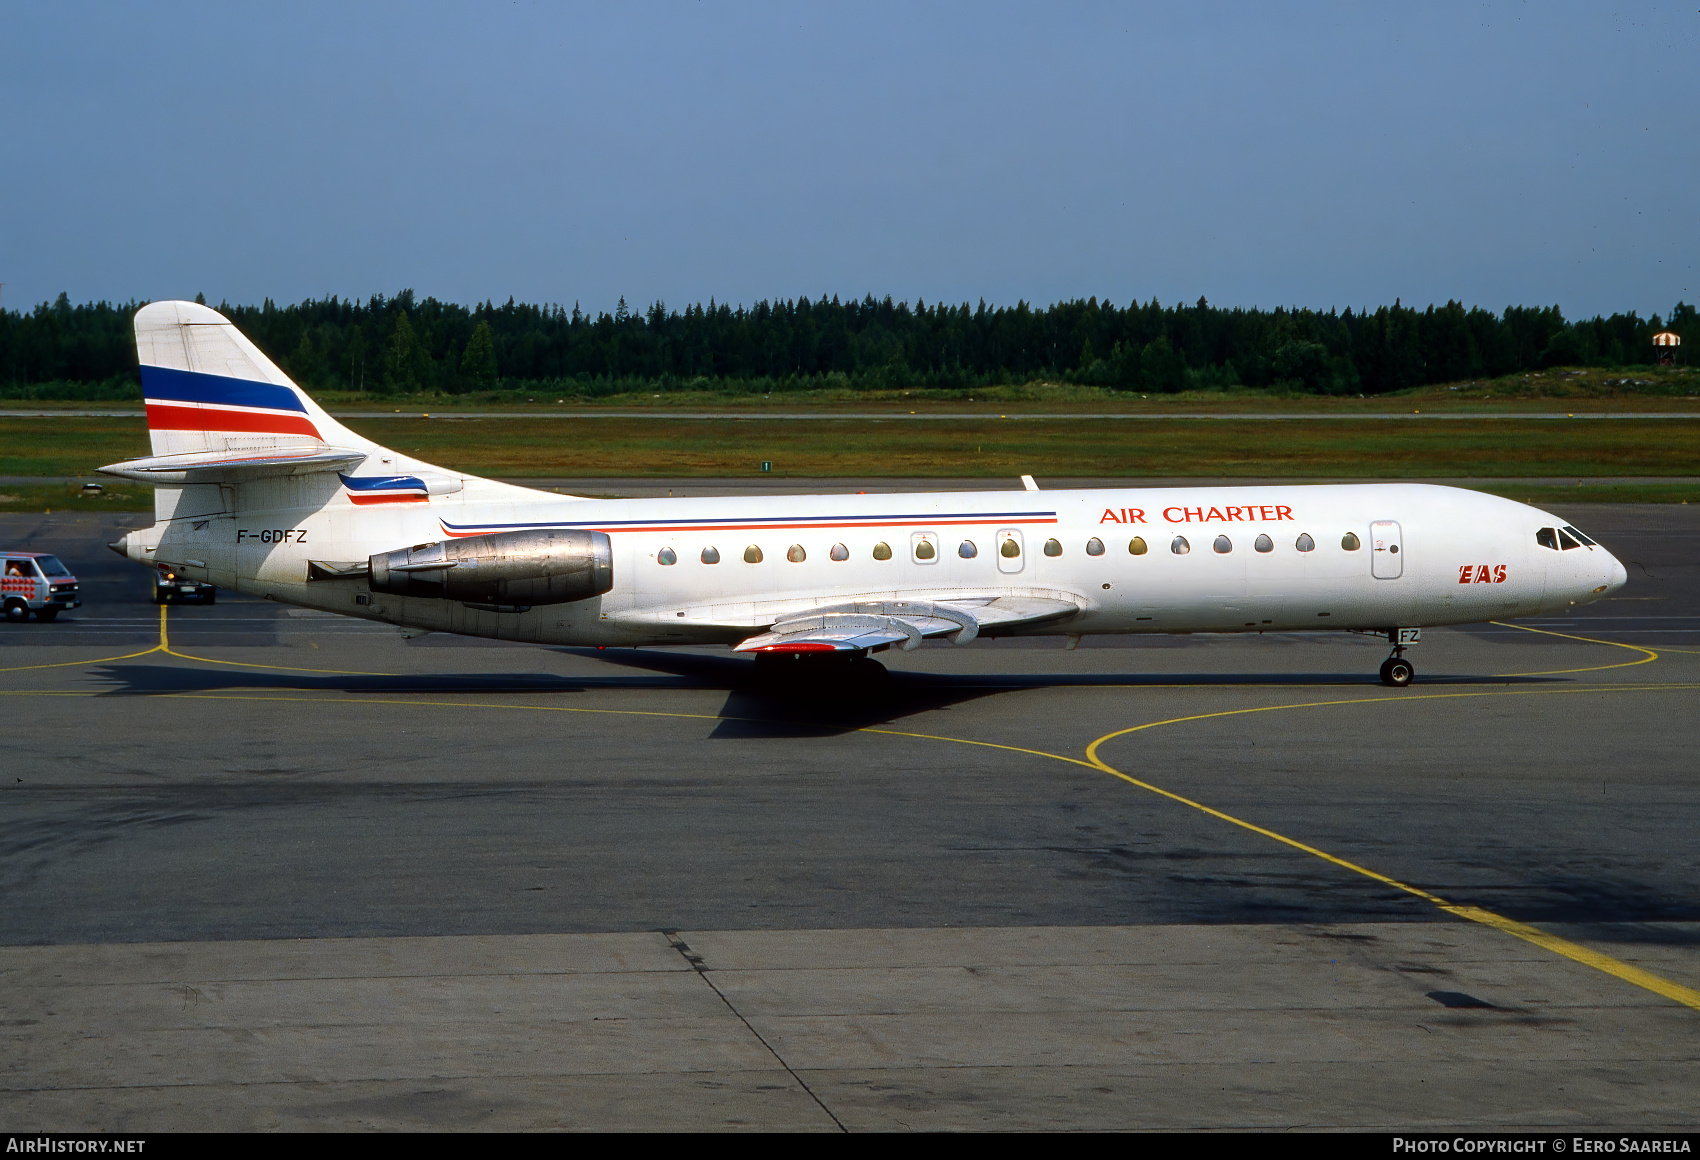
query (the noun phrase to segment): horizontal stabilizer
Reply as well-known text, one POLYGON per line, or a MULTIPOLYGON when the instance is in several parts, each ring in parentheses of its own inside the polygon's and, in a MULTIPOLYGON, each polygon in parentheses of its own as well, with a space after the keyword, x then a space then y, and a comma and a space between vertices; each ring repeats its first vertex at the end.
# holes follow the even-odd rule
POLYGON ((198 452, 133 459, 98 468, 101 473, 158 485, 179 485, 195 483, 231 483, 271 476, 301 475, 342 469, 365 460, 369 453, 365 451, 318 447, 268 449, 256 452, 198 452))
POLYGON ((734 651, 766 653, 838 652, 863 651, 897 644, 905 650, 917 648, 924 638, 943 636, 955 643, 968 643, 984 630, 1036 625, 1065 619, 1079 613, 1078 603, 1039 597, 1012 596, 967 598, 948 601, 865 601, 814 609, 775 623, 768 632, 750 638, 735 646, 734 651))

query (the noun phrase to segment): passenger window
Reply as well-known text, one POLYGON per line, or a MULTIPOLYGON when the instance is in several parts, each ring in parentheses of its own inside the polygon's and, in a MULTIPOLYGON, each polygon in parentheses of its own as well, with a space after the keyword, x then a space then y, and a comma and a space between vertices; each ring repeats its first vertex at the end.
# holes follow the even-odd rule
POLYGON ((754 564, 762 562, 763 558, 762 550, 757 545, 750 545, 744 550, 743 558, 746 563, 754 564))
POLYGON ((1129 552, 1133 555, 1142 555, 1147 553, 1147 546, 1142 537, 1135 536, 1129 543, 1129 552))
POLYGON ((1315 544, 1311 536, 1307 533, 1302 533, 1295 542, 1295 546, 1298 551, 1302 553, 1307 553, 1314 550, 1315 544))
POLYGON ((1019 542, 1013 538, 1009 538, 1004 540, 999 550, 1001 555, 1005 558, 1013 559, 1019 557, 1021 553, 1021 548, 1019 542))
POLYGON ((711 545, 703 549, 701 553, 701 563, 711 565, 720 563, 720 555, 717 549, 711 545))
POLYGON ((1184 537, 1178 536, 1172 541, 1171 548, 1171 552, 1177 555, 1183 555, 1190 552, 1190 545, 1184 537))
POLYGON ((794 544, 787 550, 787 558, 789 562, 796 563, 800 563, 806 561, 806 552, 803 546, 799 544, 794 544))
POLYGON ((884 542, 878 542, 874 547, 872 551, 872 555, 875 560, 888 560, 892 558, 892 551, 888 544, 884 542))
POLYGON ((1099 556, 1103 555, 1105 550, 1104 545, 1101 539, 1094 537, 1087 542, 1085 550, 1087 555, 1092 556, 1099 556))
POLYGON ((677 559, 675 551, 670 547, 663 547, 657 554, 657 560, 660 565, 674 565, 677 559))
POLYGON ((959 547, 959 556, 964 559, 972 559, 977 557, 977 547, 972 541, 964 540, 959 547))
POLYGON ((1552 528, 1540 528, 1536 534, 1537 545, 1558 551, 1556 531, 1552 528))
POLYGON ((1562 550, 1580 549, 1581 544, 1568 534, 1564 529, 1560 529, 1558 535, 1562 550))
MULTIPOLYGON (((1589 547, 1593 547, 1597 546, 1596 542, 1586 535, 1574 527, 1566 525, 1562 530, 1575 537, 1580 543, 1589 547)), ((51 570, 49 568, 49 574, 53 574, 51 570)))
POLYGON ((829 552, 829 556, 832 561, 839 562, 843 562, 849 560, 849 551, 846 545, 838 543, 832 546, 829 552))
POLYGON ((1062 554, 1062 547, 1060 543, 1057 539, 1053 538, 1047 540, 1043 547, 1044 556, 1053 557, 1060 557, 1062 554))
POLYGON ((1254 541, 1254 550, 1259 553, 1268 553, 1273 551, 1273 543, 1271 538, 1266 534, 1259 534, 1254 541))
POLYGON ((915 542, 914 551, 917 560, 931 560, 935 558, 936 552, 932 543, 928 540, 923 539, 915 542))
POLYGON ((1215 538, 1213 545, 1213 550, 1218 554, 1228 554, 1232 552, 1233 548, 1231 540, 1226 535, 1220 535, 1215 538))
POLYGON ((1346 551, 1358 551, 1361 545, 1359 539, 1354 533, 1348 532, 1342 537, 1341 544, 1342 549, 1346 551))

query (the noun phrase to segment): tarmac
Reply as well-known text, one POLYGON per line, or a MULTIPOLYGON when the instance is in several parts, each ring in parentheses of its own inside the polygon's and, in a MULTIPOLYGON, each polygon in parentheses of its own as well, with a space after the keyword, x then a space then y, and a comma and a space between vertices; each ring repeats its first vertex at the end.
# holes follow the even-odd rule
POLYGON ((60 553, 82 580, 84 607, 52 624, 0 625, 0 689, 12 713, 0 790, 0 1124, 13 1131, 243 1129, 1040 1129, 1693 1130, 1700 1079, 1700 771, 1691 750, 1700 665, 1700 506, 1576 505, 1560 512, 1627 562, 1629 587, 1570 616, 1426 632, 1409 690, 1375 682, 1386 644, 1345 634, 1162 637, 1004 640, 888 654, 893 696, 864 707, 763 695, 727 649, 541 649, 396 630, 223 593, 213 606, 153 607, 145 574, 102 546, 145 515, 0 516, 4 544, 60 553))

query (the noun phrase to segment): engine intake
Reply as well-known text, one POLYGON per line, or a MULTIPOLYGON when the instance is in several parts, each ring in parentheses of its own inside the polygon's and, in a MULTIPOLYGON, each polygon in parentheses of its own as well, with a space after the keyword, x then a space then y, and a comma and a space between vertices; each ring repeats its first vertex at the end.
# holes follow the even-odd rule
POLYGON ((582 530, 527 530, 492 534, 418 545, 369 557, 370 587, 373 592, 503 606, 526 606, 568 603, 604 594, 613 587, 611 541, 605 532, 582 530))

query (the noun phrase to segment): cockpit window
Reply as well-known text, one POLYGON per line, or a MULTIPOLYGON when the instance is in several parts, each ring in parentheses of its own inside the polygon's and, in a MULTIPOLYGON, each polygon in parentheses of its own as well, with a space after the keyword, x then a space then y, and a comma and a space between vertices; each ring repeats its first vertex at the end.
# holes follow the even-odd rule
POLYGON ((1586 535, 1574 527, 1566 525, 1562 530, 1574 537, 1584 545, 1591 547, 1597 546, 1596 542, 1586 535))
POLYGON ((1538 529, 1535 537, 1538 545, 1554 550, 1558 550, 1556 530, 1550 527, 1538 529))
POLYGON ((1582 545, 1575 539, 1564 529, 1559 529, 1558 536, 1562 550, 1579 549, 1582 545))

